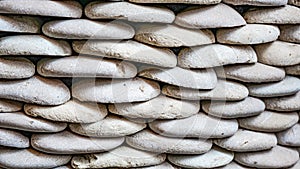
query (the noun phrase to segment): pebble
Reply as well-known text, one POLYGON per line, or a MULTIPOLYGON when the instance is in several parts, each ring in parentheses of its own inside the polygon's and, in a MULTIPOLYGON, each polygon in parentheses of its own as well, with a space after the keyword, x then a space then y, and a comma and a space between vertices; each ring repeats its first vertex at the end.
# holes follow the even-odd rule
POLYGON ((73 49, 78 53, 98 56, 126 60, 136 62, 149 64, 158 66, 163 67, 175 67, 177 63, 176 55, 169 49, 157 48, 140 43, 132 40, 126 41, 73 41, 73 49))
POLYGON ((104 119, 94 123, 86 124, 69 124, 69 128, 74 132, 81 135, 95 137, 120 137, 134 134, 135 133, 144 129, 147 125, 144 123, 137 123, 123 117, 122 117, 111 115, 106 116, 104 119))
POLYGON ((238 119, 240 127, 242 127, 250 130, 266 132, 279 132, 287 129, 291 127, 297 123, 299 119, 299 115, 295 112, 287 113, 283 113, 268 111, 264 111, 257 116, 240 119, 238 119))
POLYGON ((170 138, 161 136, 158 134, 156 134, 149 130, 144 130, 140 132, 126 138, 126 143, 132 147, 142 150, 152 152, 162 153, 177 154, 202 154, 207 152, 211 149, 212 145, 212 144, 211 140, 194 139, 178 138, 170 138))
POLYGON ((28 78, 34 75, 35 71, 35 65, 29 60, 25 58, 19 57, 9 57, 5 58, 0 58, 0 78, 3 79, 17 79, 28 78))
POLYGON ((300 145, 300 124, 298 123, 296 124, 292 127, 284 131, 277 133, 277 136, 279 144, 289 146, 295 146, 299 147, 300 145))
POLYGON ((221 0, 129 0, 130 2, 141 3, 178 3, 183 4, 181 3, 192 4, 196 4, 205 5, 216 4, 221 2, 221 0))
POLYGON ((285 168, 290 166, 296 163, 299 159, 299 155, 297 151, 292 149, 280 146, 277 146, 269 150, 254 152, 240 153, 236 153, 234 158, 237 162, 250 167, 263 168, 285 168))
POLYGON ((0 113, 5 112, 14 112, 22 110, 23 106, 23 103, 11 100, 4 99, 0 99, 0 113))
POLYGON ((55 59, 43 59, 38 62, 37 67, 37 71, 40 75, 48 77, 91 77, 96 78, 94 77, 109 78, 131 78, 136 76, 137 72, 137 68, 131 63, 123 61, 118 60, 98 58, 94 57, 82 56, 70 56, 72 57, 67 57, 55 59))
POLYGON ((88 18, 93 19, 125 19, 132 22, 150 22, 171 23, 175 20, 175 15, 170 9, 163 7, 144 6, 136 4, 123 1, 124 2, 93 2, 88 4, 85 8, 85 14, 88 18))
POLYGON ((264 6, 262 7, 269 6, 282 6, 287 5, 288 0, 275 0, 277 1, 271 0, 223 0, 224 3, 226 3, 234 5, 243 5, 260 6, 264 6))
POLYGON ((28 138, 20 133, 12 130, 2 129, 0 129, 0 145, 3 146, 19 148, 26 148, 30 146, 30 143, 28 138))
POLYGON ((0 81, 0 98, 16 100, 21 101, 28 103, 32 103, 44 105, 57 105, 62 104, 66 102, 70 99, 70 92, 66 85, 62 81, 54 79, 46 79, 39 76, 34 76, 30 78, 22 80, 4 81, 0 81))
POLYGON ((72 88, 72 96, 82 101, 96 102, 107 103, 122 103, 131 102, 146 101, 158 96, 160 93, 160 88, 159 84, 153 81, 148 80, 140 78, 135 78, 133 79, 128 79, 124 80, 116 79, 118 80, 98 79, 83 80, 74 84, 72 88))
POLYGON ((251 97, 248 97, 243 100, 234 102, 233 101, 229 102, 219 101, 208 101, 202 102, 202 109, 207 113, 210 115, 217 117, 224 118, 236 118, 252 116, 257 115, 265 110, 265 106, 264 102, 259 99, 251 97))
POLYGON ((300 75, 300 64, 292 66, 289 66, 285 67, 285 70, 287 74, 294 75, 300 75))
POLYGON ((166 157, 166 155, 162 154, 158 154, 134 149, 126 146, 121 146, 109 152, 107 152, 96 154, 90 154, 82 156, 77 156, 73 157, 71 163, 72 167, 77 168, 106 168, 115 167, 126 168, 139 167, 146 166, 157 165, 165 161, 166 157))
MULTIPOLYGON (((284 25, 280 26, 280 35, 279 39, 283 41, 295 43, 300 43, 300 25, 284 25)), ((300 5, 300 0, 299 2, 299 7, 300 5)))
POLYGON ((109 105, 109 111, 112 113, 132 118, 139 118, 160 119, 166 119, 183 118, 191 116, 198 113, 200 109, 200 102, 198 101, 185 101, 172 98, 164 96, 165 95, 161 95, 157 97, 145 102, 131 103, 115 104, 109 105))
POLYGON ((50 37, 56 38, 71 39, 130 39, 134 36, 135 32, 133 28, 129 25, 125 23, 119 22, 101 22, 93 21, 86 19, 72 19, 70 20, 64 20, 50 21, 43 25, 42 30, 44 34, 50 37))
POLYGON ((232 162, 226 165, 226 166, 215 168, 218 169, 254 169, 252 168, 247 167, 243 166, 242 166, 239 164, 233 161, 232 162))
POLYGON ((181 12, 176 15, 175 24, 176 24, 183 27, 196 29, 211 28, 231 27, 242 26, 240 25, 245 25, 246 23, 242 16, 235 10, 229 6, 222 3, 219 3, 221 4, 206 6, 200 6, 196 8, 191 8, 187 9, 182 12, 181 12))
POLYGON ((2 16, 4 15, 0 16, 0 31, 7 32, 26 33, 39 33, 40 26, 41 26, 37 18, 25 16, 2 16))
POLYGON ((266 108, 270 110, 281 111, 285 112, 288 111, 296 111, 300 110, 300 91, 295 94, 294 95, 281 97, 269 98, 264 99, 265 105, 266 103, 266 108))
POLYGON ((257 57, 255 52, 253 48, 249 46, 233 46, 217 44, 212 44, 210 45, 205 45, 189 48, 183 48, 180 52, 178 56, 178 64, 180 67, 187 68, 206 68, 219 66, 231 64, 244 63, 253 63, 257 62, 257 57))
POLYGON ((221 29, 217 30, 217 35, 216 33, 217 40, 218 42, 226 44, 235 44, 239 45, 256 44, 271 42, 276 40, 280 34, 280 29, 276 26, 271 25, 255 24, 247 24, 247 25, 240 27, 228 29, 221 29))
POLYGON ((185 69, 178 67, 171 68, 167 69, 158 68, 154 67, 148 67, 141 70, 138 74, 138 76, 147 78, 151 79, 178 86, 183 87, 197 89, 212 89, 216 87, 217 81, 217 77, 214 70, 213 69, 193 70, 189 69, 185 69))
POLYGON ((294 5, 299 7, 300 5, 300 1, 298 0, 288 0, 288 4, 294 5))
POLYGON ((180 169, 180 168, 173 166, 169 163, 167 162, 163 162, 163 163, 158 165, 146 167, 139 167, 136 169, 180 169))

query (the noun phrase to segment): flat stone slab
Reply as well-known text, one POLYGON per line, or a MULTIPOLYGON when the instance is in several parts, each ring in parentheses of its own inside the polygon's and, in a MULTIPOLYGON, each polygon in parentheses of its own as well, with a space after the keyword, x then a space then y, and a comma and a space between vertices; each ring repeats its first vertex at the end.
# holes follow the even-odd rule
MULTIPOLYGON (((284 25, 280 26, 280 35, 279 39, 283 41, 295 43, 300 43, 300 25, 284 25)), ((300 0, 299 2, 299 7, 300 5, 300 0)))
POLYGON ((88 4, 85 8, 85 13, 88 18, 93 19, 124 19, 133 22, 150 22, 171 23, 175 20, 175 15, 170 9, 163 7, 144 6, 136 4, 123 1, 124 2, 93 2, 88 4))
POLYGON ((34 75, 35 71, 35 65, 29 60, 25 58, 19 57, 9 57, 5 58, 0 58, 0 78, 3 79, 19 79, 28 78, 34 75))
POLYGON ((285 67, 285 70, 287 74, 296 75, 300 75, 300 64, 297 65, 285 67))
POLYGON ((257 152, 239 153, 235 153, 235 161, 236 161, 242 164, 250 167, 265 168, 283 168, 288 167, 296 163, 299 159, 299 155, 297 151, 292 149, 280 146, 276 146, 270 150, 261 151, 257 152))
POLYGON ((122 103, 131 102, 146 101, 152 99, 160 94, 160 88, 159 84, 153 81, 148 80, 140 78, 136 78, 132 79, 121 80, 119 79, 115 80, 99 79, 83 80, 78 82, 73 85, 72 92, 72 96, 76 98, 81 101, 97 102, 106 103, 122 103))
POLYGON ((298 114, 296 112, 286 113, 281 113, 269 111, 265 111, 263 112, 257 116, 240 119, 238 119, 240 127, 242 127, 250 130, 266 132, 279 132, 287 129, 291 127, 297 123, 299 118, 298 114))
POLYGON ((257 44, 271 42, 276 40, 280 34, 280 29, 276 26, 271 25, 255 24, 247 24, 247 25, 240 27, 228 29, 221 29, 217 30, 217 35, 216 33, 217 40, 218 42, 226 44, 239 44, 237 45, 257 44))
POLYGON ((265 110, 265 106, 264 102, 259 99, 251 97, 248 97, 243 100, 234 102, 235 101, 230 102, 214 101, 206 101, 201 103, 202 107, 202 108, 207 114, 218 117, 223 118, 234 118, 247 117, 257 115, 265 110))
POLYGON ((281 111, 285 112, 288 111, 295 111, 300 110, 300 101, 299 103, 300 96, 300 92, 297 92, 296 94, 289 96, 280 97, 272 98, 268 98, 264 99, 265 105, 266 103, 266 108, 270 110, 281 111))
POLYGON ((14 112, 22 110, 23 106, 23 103, 11 100, 4 99, 0 99, 0 113, 5 112, 14 112))
POLYGON ((70 99, 70 92, 66 85, 62 81, 54 79, 46 79, 39 76, 34 76, 28 79, 9 81, 3 81, 5 80, 0 81, 0 98, 22 101, 28 103, 32 103, 44 105, 57 105, 62 104, 66 102, 70 99))
POLYGON ((178 3, 182 4, 180 3, 195 4, 199 4, 203 5, 216 4, 221 2, 221 0, 129 0, 129 2, 142 3, 178 3))
POLYGON ((133 28, 129 25, 125 23, 119 22, 101 22, 93 21, 86 19, 71 19, 69 20, 64 20, 50 21, 43 25, 42 30, 44 34, 50 37, 56 38, 71 39, 130 39, 134 36, 135 32, 133 28))
POLYGON ((159 134, 156 134, 150 130, 144 130, 131 136, 126 137, 126 143, 131 146, 138 149, 147 151, 152 152, 162 153, 179 154, 202 154, 207 152, 211 149, 212 145, 212 144, 211 140, 192 139, 180 138, 172 138, 160 136, 159 134))
POLYGON ((29 138, 16 131, 5 129, 0 129, 0 145, 2 146, 18 148, 26 148, 30 146, 30 143, 29 138))
POLYGON ((121 146, 109 152, 102 153, 96 154, 92 154, 81 156, 77 156, 73 157, 71 163, 72 167, 77 168, 101 168, 118 167, 125 168, 138 167, 156 165, 161 163, 165 161, 166 157, 166 155, 164 154, 160 154, 152 153, 134 149, 129 147, 123 146, 121 146))
POLYGON ((288 0, 275 0, 277 1, 271 0, 223 0, 224 3, 226 3, 234 5, 243 5, 260 6, 280 6, 287 5, 288 0))
POLYGON ((168 49, 161 48, 157 48, 140 43, 132 40, 126 41, 73 41, 73 49, 77 52, 83 54, 93 55, 98 56, 126 60, 136 62, 149 64, 158 66, 163 67, 175 67, 177 63, 176 55, 172 51, 168 49))
MULTIPOLYGON (((2 16, 4 15, 0 16, 0 31, 6 32, 10 32, 27 33, 39 33, 40 26, 41 26, 37 18, 26 16, 2 16)), ((2 1, 1 3, 3 3, 2 1)))
POLYGON ((178 64, 180 67, 187 68, 206 68, 226 65, 230 64, 245 63, 253 63, 257 62, 257 57, 255 52, 253 48, 249 46, 233 46, 217 44, 211 44, 209 45, 205 45, 189 48, 183 48, 180 52, 178 56, 178 64))
POLYGON ((276 134, 277 136, 277 137, 279 144, 289 146, 300 146, 300 124, 298 123, 296 124, 292 127, 284 131, 280 132, 276 134))
POLYGON ((151 79, 178 86, 183 87, 197 89, 214 89, 217 83, 217 77, 214 70, 213 69, 193 70, 189 69, 185 69, 178 67, 171 68, 169 69, 165 69, 152 67, 148 67, 141 70, 138 74, 138 76, 147 78, 151 79))
POLYGON ((163 163, 158 165, 146 167, 139 167, 136 169, 179 169, 179 167, 176 167, 167 162, 163 162, 163 163))
POLYGON ((144 123, 137 123, 125 118, 117 116, 111 115, 108 116, 104 118, 104 119, 94 123, 84 124, 69 124, 69 128, 74 132, 81 135, 93 137, 120 137, 134 134, 135 133, 144 129, 147 125, 144 123))

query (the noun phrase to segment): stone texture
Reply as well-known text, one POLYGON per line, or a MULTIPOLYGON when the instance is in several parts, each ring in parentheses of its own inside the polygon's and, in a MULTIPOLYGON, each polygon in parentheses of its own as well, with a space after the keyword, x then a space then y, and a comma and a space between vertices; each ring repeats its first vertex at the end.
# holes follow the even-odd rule
POLYGON ((234 5, 243 5, 260 6, 280 6, 287 5, 288 0, 223 0, 224 3, 226 3, 234 5))
POLYGON ((175 67, 177 63, 177 60, 175 55, 172 51, 168 49, 158 48, 153 47, 131 40, 126 41, 73 41, 73 49, 78 53, 98 56, 126 60, 136 62, 144 63, 158 66, 163 67, 175 67))
POLYGON ((252 168, 247 167, 243 166, 242 166, 239 164, 233 161, 231 163, 227 164, 228 165, 221 167, 216 168, 219 169, 254 169, 252 168))
POLYGON ((264 99, 265 105, 266 103, 266 108, 270 110, 281 111, 285 112, 288 111, 295 111, 300 110, 300 101, 299 103, 300 97, 300 92, 298 92, 294 95, 282 97, 272 98, 268 98, 264 99))
POLYGON ((131 102, 146 101, 152 99, 160 94, 160 86, 155 82, 148 80, 140 78, 136 78, 132 79, 120 80, 121 79, 114 80, 100 79, 88 80, 84 80, 80 81, 73 85, 72 92, 72 96, 82 101, 98 102, 105 103, 122 103, 131 102))
POLYGON ((70 20, 60 20, 47 22, 47 23, 43 25, 42 30, 44 34, 50 37, 56 38, 71 39, 129 39, 133 37, 135 33, 134 29, 129 25, 125 23, 119 22, 99 22, 93 21, 86 19, 74 19, 70 20))
POLYGON ((93 19, 125 19, 129 21, 136 22, 152 22, 171 23, 173 22, 175 18, 175 14, 170 10, 167 8, 160 7, 146 6, 139 5, 127 2, 92 2, 85 7, 85 13, 88 18, 93 19))
POLYGON ((299 147, 300 145, 300 124, 298 123, 296 124, 292 127, 284 131, 277 133, 277 136, 279 144, 289 146, 295 146, 299 147))
POLYGON ((43 59, 38 62, 37 66, 37 70, 40 75, 48 77, 91 77, 112 78, 131 78, 136 76, 137 72, 137 68, 133 64, 128 62, 110 59, 97 58, 93 57, 83 56, 70 56, 72 57, 67 57, 55 59, 43 59))
POLYGON ((193 4, 198 4, 203 5, 216 4, 221 2, 221 0, 129 0, 130 2, 141 3, 178 3, 182 4, 180 3, 193 4))
POLYGON ((217 30, 217 35, 216 33, 217 40, 218 42, 226 44, 235 44, 239 45, 256 44, 271 42, 276 40, 280 34, 280 29, 276 26, 271 25, 255 24, 247 24, 247 25, 240 27, 228 29, 221 29, 217 30))
POLYGON ((12 130, 2 129, 0 129, 0 145, 3 146, 19 148, 26 148, 30 146, 30 143, 28 138, 20 133, 12 130))
MULTIPOLYGON (((279 38, 280 40, 294 43, 300 43, 300 25, 282 25, 284 26, 280 26, 280 36, 279 38)), ((300 0, 299 2, 299 7, 300 5, 300 0)))
POLYGON ((255 52, 253 48, 249 46, 233 46, 217 44, 211 44, 209 45, 205 45, 189 48, 183 48, 180 52, 178 56, 178 64, 180 67, 187 68, 206 68, 219 66, 231 64, 242 63, 253 63, 257 62, 257 57, 255 52))
POLYGON ((206 28, 210 28, 231 27, 245 25, 246 23, 242 16, 236 11, 232 8, 222 3, 219 3, 221 4, 206 6, 200 6, 197 8, 193 8, 187 9, 183 11, 176 15, 175 23, 180 26, 188 28, 195 28, 193 29, 199 28, 201 29, 206 28))
POLYGON ((294 5, 299 7, 300 5, 300 1, 298 0, 288 0, 288 4, 294 5))
MULTIPOLYGON (((288 168, 289 169, 296 169, 300 168, 300 161, 298 159, 298 162, 294 165, 293 166, 288 168)), ((299 5, 300 7, 300 4, 299 5)))
POLYGON ((3 79, 17 79, 28 78, 34 75, 35 71, 35 65, 29 60, 25 58, 19 57, 12 57, 8 58, 0 58, 0 78, 3 79))
POLYGON ((29 79, 9 81, 0 81, 0 98, 16 100, 21 101, 28 103, 34 103, 44 105, 57 105, 62 104, 66 102, 70 99, 70 93, 67 87, 62 81, 53 79, 46 79, 38 76, 34 76, 29 79))
POLYGON ((23 103, 15 101, 4 99, 0 99, 0 113, 3 112, 14 112, 22 110, 23 106, 23 103))
POLYGON ((163 163, 158 165, 146 167, 138 167, 138 169, 180 169, 177 167, 173 166, 167 162, 165 162, 163 163))
POLYGON ((27 33, 39 33, 40 25, 40 24, 37 18, 25 16, 2 16, 4 15, 0 16, 0 31, 6 32, 10 32, 27 33))
POLYGON ((300 64, 297 65, 285 67, 285 70, 287 74, 296 75, 300 75, 300 64))

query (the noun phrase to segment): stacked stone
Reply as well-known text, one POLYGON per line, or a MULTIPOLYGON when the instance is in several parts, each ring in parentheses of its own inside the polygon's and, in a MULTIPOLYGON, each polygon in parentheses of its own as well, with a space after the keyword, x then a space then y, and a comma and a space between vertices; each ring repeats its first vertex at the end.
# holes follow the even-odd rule
POLYGON ((132 168, 155 169, 201 168, 239 169, 254 168, 280 168, 299 169, 300 131, 299 119, 300 103, 300 0, 206 0, 163 0, 95 1, 7 0, 1 0, 0 5, 0 99, 0 168, 132 168))

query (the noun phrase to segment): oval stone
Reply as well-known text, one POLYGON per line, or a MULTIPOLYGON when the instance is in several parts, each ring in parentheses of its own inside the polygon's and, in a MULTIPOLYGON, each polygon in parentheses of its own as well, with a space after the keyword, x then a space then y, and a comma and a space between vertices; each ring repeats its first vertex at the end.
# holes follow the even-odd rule
POLYGON ((25 136, 18 132, 11 130, 4 129, 0 129, 0 145, 3 146, 19 148, 26 148, 30 146, 29 138, 25 136))
POLYGON ((239 164, 233 161, 232 162, 228 164, 225 166, 219 167, 215 169, 254 169, 252 168, 247 167, 243 166, 242 166, 239 164))
POLYGON ((167 162, 163 162, 163 163, 158 165, 146 167, 139 167, 136 169, 181 169, 179 168, 174 166, 167 162))
MULTIPOLYGON (((298 159, 298 162, 294 165, 293 166, 288 168, 289 169, 299 169, 300 167, 300 161, 298 159)), ((300 4, 299 5, 300 7, 300 4)))
POLYGON ((243 5, 260 6, 264 6, 262 7, 269 6, 280 6, 287 5, 288 0, 275 0, 277 1, 271 0, 223 0, 224 3, 226 3, 234 5, 243 5))
POLYGON ((289 146, 294 146, 299 147, 300 145, 300 124, 298 123, 296 124, 292 127, 284 131, 277 133, 277 136, 279 144, 289 146))
POLYGON ((192 4, 201 4, 203 5, 216 4, 221 2, 221 0, 129 0, 129 2, 142 3, 178 3, 183 4, 181 3, 192 4))
POLYGON ((22 110, 23 106, 23 103, 11 100, 4 99, 0 99, 0 113, 3 112, 14 112, 22 110))
POLYGON ((285 67, 285 70, 287 74, 296 75, 300 75, 300 64, 297 65, 285 67))
POLYGON ((290 96, 279 97, 273 98, 268 98, 264 99, 265 105, 266 103, 266 108, 270 110, 281 111, 285 112, 288 111, 296 111, 300 110, 300 91, 295 94, 290 96))
POLYGON ((19 57, 11 57, 7 58, 0 58, 0 78, 3 79, 18 79, 29 78, 34 75, 35 71, 35 65, 29 60, 25 58, 19 57))
MULTIPOLYGON (((280 40, 294 43, 300 43, 300 25, 282 25, 284 26, 280 26, 280 36, 279 38, 280 40)), ((299 4, 300 6, 300 2, 299 0, 299 4)))
POLYGON ((39 21, 37 18, 25 16, 0 16, 0 31, 6 32, 10 32, 27 33, 39 33, 40 25, 39 21))

